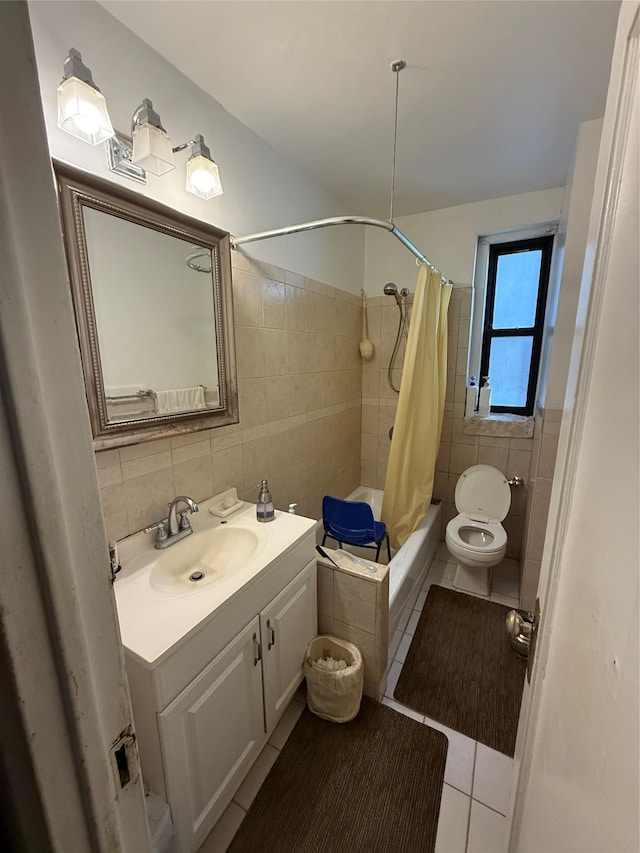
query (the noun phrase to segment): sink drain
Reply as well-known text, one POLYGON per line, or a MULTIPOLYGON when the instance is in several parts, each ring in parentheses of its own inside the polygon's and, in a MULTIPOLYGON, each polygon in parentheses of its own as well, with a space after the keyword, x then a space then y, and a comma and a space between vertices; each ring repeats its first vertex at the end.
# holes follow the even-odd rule
POLYGON ((202 571, 195 571, 189 576, 189 580, 193 582, 196 582, 201 580, 204 579, 205 575, 202 571))

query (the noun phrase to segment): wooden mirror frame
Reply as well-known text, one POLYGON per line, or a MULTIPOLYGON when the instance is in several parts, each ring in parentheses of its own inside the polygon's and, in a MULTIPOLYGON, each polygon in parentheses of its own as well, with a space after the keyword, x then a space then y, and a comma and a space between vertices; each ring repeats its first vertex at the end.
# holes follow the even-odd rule
POLYGON ((239 421, 229 233, 175 211, 154 201, 61 163, 54 161, 54 169, 57 181, 63 232, 88 405, 95 450, 101 450, 235 423, 239 421), (114 422, 108 420, 107 405, 99 347, 82 208, 91 208, 193 243, 211 251, 213 299, 219 382, 219 403, 218 407, 114 422))

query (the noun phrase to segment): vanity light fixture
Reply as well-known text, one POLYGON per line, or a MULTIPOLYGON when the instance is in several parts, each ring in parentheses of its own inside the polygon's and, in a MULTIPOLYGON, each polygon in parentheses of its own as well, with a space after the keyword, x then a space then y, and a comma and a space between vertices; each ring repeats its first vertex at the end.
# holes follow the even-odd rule
MULTIPOLYGON (((223 193, 218 167, 211 155, 209 148, 205 143, 202 135, 198 134, 192 142, 185 144, 191 148, 191 154, 187 162, 186 173, 187 171, 185 190, 204 199, 208 199, 223 193)), ((183 146, 178 146, 175 150, 181 150, 183 146)))
POLYGON ((146 172, 161 176, 176 168, 174 154, 189 148, 190 154, 186 168, 186 191, 205 200, 223 193, 218 168, 202 135, 198 134, 189 141, 174 147, 151 101, 146 97, 132 115, 131 138, 114 130, 108 115, 105 99, 93 82, 90 70, 82 63, 80 53, 72 48, 64 65, 64 78, 58 89, 58 127, 93 145, 107 141, 108 166, 111 171, 146 184, 146 172))
POLYGON ((115 132, 109 117, 105 99, 92 79, 91 71, 82 61, 80 52, 72 48, 64 64, 64 77, 57 90, 58 99, 58 127, 92 145, 97 145, 114 136, 115 132))
POLYGON ((175 168, 175 160, 170 138, 161 124, 160 116, 153 108, 152 101, 145 97, 142 103, 135 111, 132 118, 132 162, 155 175, 160 176, 175 168))

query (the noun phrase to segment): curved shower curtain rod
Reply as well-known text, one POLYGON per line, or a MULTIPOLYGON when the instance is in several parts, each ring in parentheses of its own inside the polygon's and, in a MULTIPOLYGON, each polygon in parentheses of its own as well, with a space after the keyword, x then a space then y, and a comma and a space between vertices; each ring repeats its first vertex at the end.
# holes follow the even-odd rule
MULTIPOLYGON (((341 216, 322 219, 251 234, 240 237, 231 236, 230 240, 232 248, 237 249, 240 245, 251 242, 308 231, 335 225, 350 224, 369 225, 382 228, 390 232, 397 239, 415 256, 418 261, 427 265, 437 271, 436 266, 421 252, 416 247, 391 221, 355 216, 341 216)), ((442 275, 442 283, 450 283, 446 277, 442 275)))

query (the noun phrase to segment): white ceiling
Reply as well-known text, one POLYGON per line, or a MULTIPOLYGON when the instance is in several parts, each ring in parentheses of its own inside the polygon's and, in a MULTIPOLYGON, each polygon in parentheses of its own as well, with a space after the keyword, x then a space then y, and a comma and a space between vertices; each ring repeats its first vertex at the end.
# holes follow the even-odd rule
MULTIPOLYGON (((396 216, 565 184, 579 123, 603 116, 619 3, 614 0, 443 0, 386 0, 283 2, 279 0, 225 0, 194 2, 187 0, 101 0, 105 8, 278 151, 298 162, 350 210, 360 215, 388 218, 389 210, 396 75, 389 68, 390 62, 401 57, 409 64, 400 74, 398 147, 394 212, 396 216)), ((206 140, 215 153, 215 139, 206 140)))

